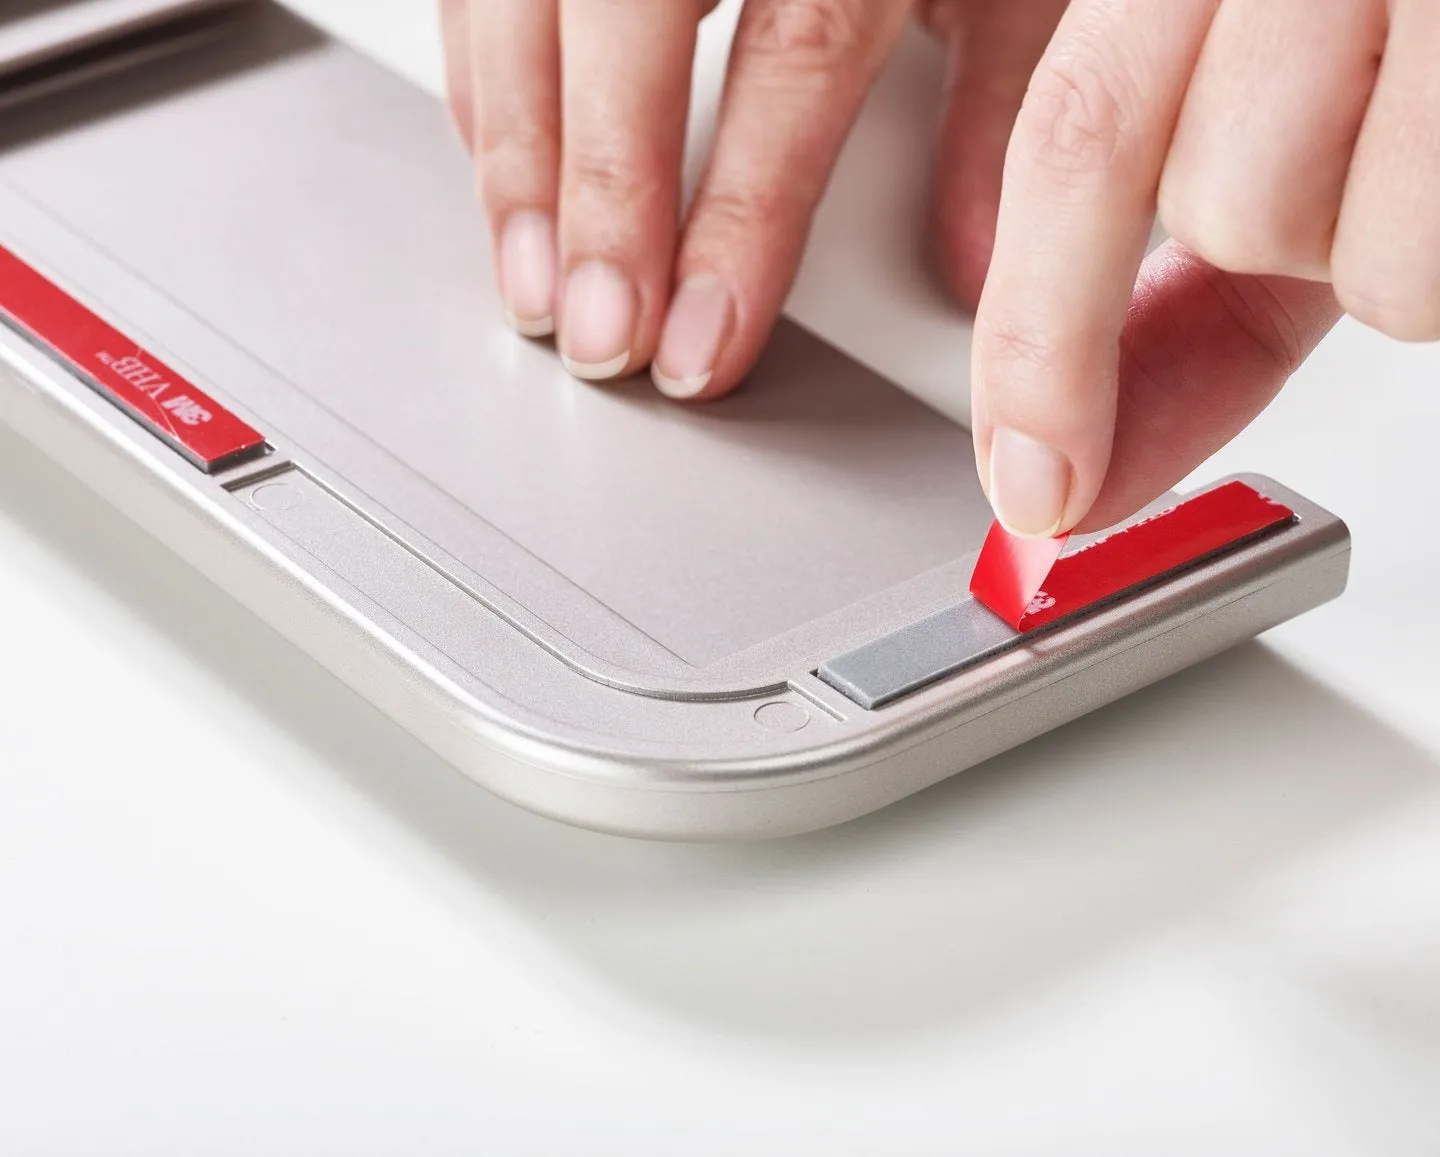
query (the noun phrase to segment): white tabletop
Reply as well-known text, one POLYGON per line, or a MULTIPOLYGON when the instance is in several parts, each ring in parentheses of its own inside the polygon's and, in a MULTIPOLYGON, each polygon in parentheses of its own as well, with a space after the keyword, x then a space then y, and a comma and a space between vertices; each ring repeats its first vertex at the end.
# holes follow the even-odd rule
MULTIPOLYGON (((1440 618, 1433 586, 1440 349, 1403 347, 1343 325, 1265 418, 1198 476, 1254 468, 1274 475, 1349 519, 1357 539, 1352 590, 1337 604, 871 819, 819 836, 756 847, 654 846, 581 833, 522 813, 473 787, 9 433, 0 433, 0 702, 0 1152, 7 1154, 717 1154, 1418 1155, 1440 1151, 1440 618)), ((936 71, 918 38, 877 96, 823 217, 794 312, 923 394, 962 398, 964 330, 924 286, 911 233, 923 134, 911 133, 936 71)), ((431 85, 437 75, 432 5, 409 0, 308 0, 299 6, 431 85)))

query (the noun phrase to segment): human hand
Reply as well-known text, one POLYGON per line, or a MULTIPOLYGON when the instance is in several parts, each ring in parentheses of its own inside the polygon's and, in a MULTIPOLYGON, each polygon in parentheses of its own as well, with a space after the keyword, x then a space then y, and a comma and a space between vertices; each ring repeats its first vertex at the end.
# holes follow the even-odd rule
POLYGON ((740 20, 712 156, 688 216, 680 221, 680 171, 697 26, 716 0, 442 0, 451 108, 474 156, 494 235, 502 297, 515 328, 537 337, 558 328, 558 345, 573 373, 597 380, 629 374, 651 364, 658 387, 676 398, 715 397, 735 387, 763 348, 796 272, 814 211, 865 93, 913 12, 949 45, 952 69, 937 160, 936 221, 941 263, 962 301, 975 305, 990 257, 1006 143, 1032 72, 1065 6, 1065 0, 811 0, 747 0, 740 20))
POLYGON ((1010 147, 994 258, 977 317, 973 380, 977 458, 993 504, 1010 529, 1039 536, 1111 525, 1175 483, 1258 414, 1344 311, 1399 339, 1440 339, 1440 116, 1440 6, 1417 0, 1074 0, 1036 73, 1010 147), (1131 300, 1156 210, 1173 241, 1146 262, 1131 300))

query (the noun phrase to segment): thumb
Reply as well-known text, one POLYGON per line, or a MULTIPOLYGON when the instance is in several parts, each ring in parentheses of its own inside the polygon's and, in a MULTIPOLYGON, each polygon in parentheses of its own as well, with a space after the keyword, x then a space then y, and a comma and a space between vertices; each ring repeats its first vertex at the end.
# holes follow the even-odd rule
POLYGON ((1076 530, 1084 532, 1115 524, 1169 489, 1246 427, 1267 406, 1343 314, 1332 288, 1326 284, 1282 277, 1229 274, 1215 268, 1177 243, 1169 242, 1151 256, 1142 270, 1121 341, 1116 426, 1110 465, 1097 499, 1076 530))

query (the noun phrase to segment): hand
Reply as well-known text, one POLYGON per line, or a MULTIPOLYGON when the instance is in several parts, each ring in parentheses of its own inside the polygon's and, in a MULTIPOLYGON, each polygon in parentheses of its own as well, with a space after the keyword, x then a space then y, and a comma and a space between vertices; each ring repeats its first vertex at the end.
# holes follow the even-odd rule
POLYGON ((515 328, 537 337, 557 328, 560 351, 575 374, 600 380, 632 373, 652 362, 656 385, 675 398, 715 397, 733 388, 759 355, 793 280, 814 211, 868 87, 913 12, 950 45, 954 83, 947 99, 936 182, 943 266, 961 298, 974 306, 989 262, 1006 144, 1032 71, 1059 19, 1066 0, 889 0, 745 0, 708 172, 681 226, 680 171, 697 26, 716 0, 442 0, 452 112, 474 155, 494 234, 502 296, 515 328))
POLYGON ((1011 529, 1034 535, 1102 528, 1146 504, 1231 438, 1259 412, 1343 312, 1403 340, 1440 338, 1440 8, 1421 0, 1074 0, 1033 79, 1008 155, 994 257, 977 319, 973 374, 977 457, 993 504, 1011 529), (1174 241, 1140 267, 1156 211, 1174 241))

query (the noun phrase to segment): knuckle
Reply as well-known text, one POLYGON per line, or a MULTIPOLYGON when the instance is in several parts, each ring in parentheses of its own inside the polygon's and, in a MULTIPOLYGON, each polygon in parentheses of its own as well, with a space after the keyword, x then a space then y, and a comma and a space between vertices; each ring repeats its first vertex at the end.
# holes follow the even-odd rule
POLYGON ((638 148, 569 146, 565 158, 565 183, 567 195, 576 195, 611 205, 635 206, 651 202, 662 183, 655 174, 662 172, 658 159, 646 156, 638 148))
POLYGON ((1263 241, 1235 218, 1227 214, 1215 214, 1187 199, 1168 196, 1162 191, 1159 207, 1159 217, 1166 234, 1192 252, 1221 269, 1235 273, 1272 272, 1274 254, 1267 254, 1263 241))
POLYGON ((498 174, 512 174, 544 168, 552 169, 558 150, 558 134, 553 128, 530 120, 505 121, 495 117, 481 117, 482 122, 479 160, 486 171, 498 174))
POLYGON ((1265 275, 1323 276, 1328 268, 1328 239, 1306 219, 1294 218, 1287 222, 1263 206, 1249 205, 1229 191, 1197 192, 1195 183, 1175 183, 1166 178, 1161 185, 1158 202, 1159 219, 1167 235, 1214 266, 1231 273, 1265 275))
POLYGON ((794 220, 797 214, 796 204, 778 189, 757 187, 708 190, 695 208, 692 220, 703 223, 705 232, 714 237, 738 239, 752 236, 760 232, 771 232, 794 220))
POLYGON ((1102 50, 1081 44, 1072 44, 1048 58, 1034 74, 1024 99, 1016 130, 1018 139, 1034 163, 1062 178, 1084 177, 1106 171, 1121 161, 1131 136, 1130 111, 1134 106, 1118 65, 1108 60, 1102 50))
POLYGON ((482 116, 478 146, 475 151, 475 161, 483 203, 493 216, 501 216, 516 204, 549 204, 555 197, 558 147, 554 138, 537 127, 517 124, 501 131, 485 124, 482 116))
POLYGON ((772 0, 757 9, 756 16, 746 31, 744 45, 746 58, 756 64, 778 63, 787 70, 805 73, 831 73, 868 57, 871 42, 866 15, 871 6, 863 0, 772 0))
POLYGON ((1397 340, 1409 342, 1428 342, 1440 340, 1440 287, 1427 292, 1409 293, 1377 288, 1367 279, 1343 277, 1336 281, 1336 296, 1345 311, 1363 324, 1397 340))

